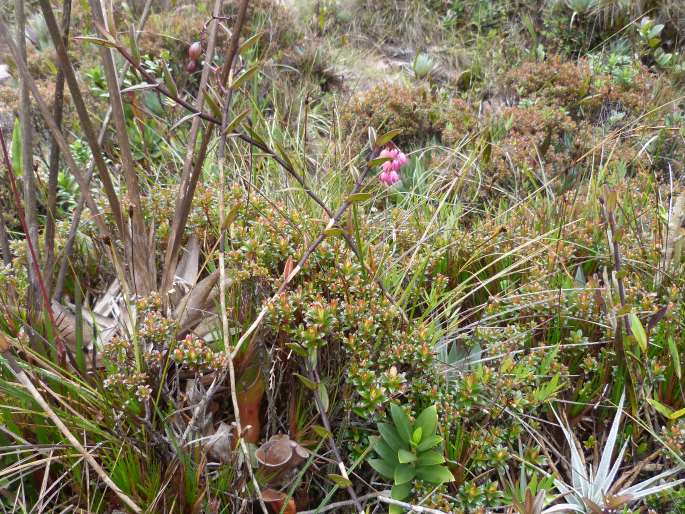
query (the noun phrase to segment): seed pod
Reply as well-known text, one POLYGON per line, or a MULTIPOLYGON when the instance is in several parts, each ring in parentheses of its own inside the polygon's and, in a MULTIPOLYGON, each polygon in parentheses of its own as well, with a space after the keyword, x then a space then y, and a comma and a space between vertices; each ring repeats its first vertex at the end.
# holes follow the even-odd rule
POLYGON ((197 61, 193 60, 189 60, 186 66, 186 70, 188 73, 192 73, 196 71, 197 67, 197 61))
POLYGON ((191 44, 188 49, 188 54, 189 58, 193 60, 197 60, 201 57, 202 53, 202 46, 200 42, 196 41, 191 44))

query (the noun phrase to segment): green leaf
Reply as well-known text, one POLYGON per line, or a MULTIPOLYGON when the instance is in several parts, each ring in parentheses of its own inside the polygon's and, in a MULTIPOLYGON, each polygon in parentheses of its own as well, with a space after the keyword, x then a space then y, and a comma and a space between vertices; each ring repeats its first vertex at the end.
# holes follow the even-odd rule
POLYGON ((372 197, 371 193, 365 192, 361 192, 363 193, 357 193, 349 195, 348 200, 351 203, 355 203, 362 202, 367 200, 372 197))
POLYGON ((318 386, 318 391, 322 406, 324 412, 328 412, 329 408, 329 398, 326 387, 323 383, 319 383, 318 386))
POLYGON ((320 437, 323 439, 333 438, 333 434, 322 426, 318 425, 314 425, 313 427, 312 425, 312 430, 320 437))
POLYGON ((207 89, 204 93, 204 100, 208 106, 214 118, 221 119, 222 114, 218 104, 211 94, 211 90, 207 89))
POLYGON ((412 487, 412 483, 408 482, 406 483, 393 485, 391 492, 391 498, 401 501, 406 499, 411 493, 412 487))
POLYGON ((417 445, 421 442, 423 434, 423 429, 419 425, 413 432, 411 437, 411 441, 413 445, 417 445))
POLYGON ((430 449, 440 444, 443 440, 441 436, 433 435, 426 438, 425 437, 417 447, 417 451, 422 452, 430 449))
POLYGON ((394 480, 395 484, 399 485, 408 482, 413 479, 416 475, 416 469, 413 465, 407 464, 401 464, 395 467, 394 474, 394 480))
POLYGON ((240 47, 238 53, 241 55, 254 46, 260 39, 263 35, 263 32, 258 32, 246 40, 240 47))
POLYGON ((16 177, 21 177, 23 174, 22 136, 19 118, 17 117, 15 120, 12 133, 11 149, 12 163, 13 170, 16 177))
POLYGON ((381 459, 369 459, 368 462, 371 467, 382 476, 390 481, 394 478, 394 474, 395 468, 391 465, 381 459))
POLYGON ((347 479, 340 475, 336 474, 328 474, 328 478, 332 480, 338 487, 345 488, 352 486, 352 482, 348 479, 347 479))
POLYGON ((651 398, 647 398, 647 402, 658 412, 667 418, 671 418, 674 414, 673 410, 669 407, 661 403, 656 400, 651 398))
POLYGON ((143 91, 153 89, 157 89, 159 84, 154 84, 146 82, 143 82, 123 89, 119 92, 122 94, 138 91, 143 91))
POLYGON ((683 416, 685 416, 685 408, 683 408, 673 412, 669 418, 672 420, 676 420, 683 416))
POLYGON ((404 464, 410 463, 415 461, 417 460, 417 456, 413 452, 403 449, 399 449, 398 452, 398 457, 399 463, 404 464))
POLYGON ((297 377, 307 388, 313 391, 317 391, 317 384, 313 381, 302 375, 297 373, 292 374, 297 377))
POLYGON ((402 129, 395 129, 388 132, 377 138, 375 143, 377 148, 381 148, 394 139, 394 138, 402 133, 402 129))
POLYGON ((162 67, 164 83, 167 89, 173 96, 178 96, 178 90, 174 80, 169 69, 169 67, 166 62, 162 62, 161 69, 162 67))
POLYGON ((634 313, 630 313, 629 317, 631 326, 631 330, 638 344, 644 353, 647 351, 647 336, 644 328, 638 317, 634 313))
POLYGON ((444 455, 440 452, 434 451, 427 451, 419 455, 417 461, 417 466, 421 467, 438 465, 439 464, 443 464, 445 461, 444 455))
POLYGON ((394 465, 399 464, 398 455, 397 451, 395 451, 384 441, 380 438, 374 436, 373 440, 373 449, 376 453, 380 457, 387 462, 394 465))
POLYGON ((392 425, 385 423, 379 423, 378 426, 379 431, 384 441, 395 451, 399 450, 401 448, 407 448, 398 434, 396 429, 392 425))
POLYGON ((373 168, 377 167, 386 162, 392 160, 391 158, 387 157, 379 157, 368 162, 367 165, 369 168, 373 168))
POLYGON ((341 235, 345 232, 342 228, 334 226, 334 227, 329 228, 324 230, 324 234, 327 236, 336 236, 341 235))
POLYGON ((682 372, 679 352, 673 339, 671 336, 669 336, 667 342, 669 350, 673 363, 675 374, 680 381, 682 378, 682 372))
POLYGON ((241 123, 249 113, 249 110, 244 110, 239 114, 230 122, 228 124, 225 130, 226 135, 227 134, 233 131, 233 129, 241 123))
POLYGON ((399 406, 393 403, 390 408, 392 418, 398 434, 405 443, 409 444, 412 436, 411 431, 409 419, 403 409, 399 406))
POLYGON ((415 423, 415 427, 422 427, 423 436, 424 438, 435 434, 436 429, 438 420, 437 413, 437 409, 435 405, 433 405, 423 410, 417 418, 415 423))
POLYGON ((139 49, 136 38, 136 31, 135 26, 131 23, 129 33, 129 42, 131 50, 131 55, 134 62, 136 66, 140 64, 140 54, 139 49))
POLYGON ((436 465, 434 466, 422 467, 417 470, 416 475, 420 480, 434 484, 441 484, 447 482, 453 481, 454 477, 447 467, 442 465, 436 465))
POLYGON ((77 36, 73 38, 80 41, 94 44, 100 46, 111 48, 117 48, 118 44, 114 41, 107 40, 95 37, 89 36, 77 36))
POLYGON ((237 78, 233 81, 229 87, 234 90, 240 88, 244 82, 250 79, 257 71, 261 65, 259 62, 247 70, 237 78))

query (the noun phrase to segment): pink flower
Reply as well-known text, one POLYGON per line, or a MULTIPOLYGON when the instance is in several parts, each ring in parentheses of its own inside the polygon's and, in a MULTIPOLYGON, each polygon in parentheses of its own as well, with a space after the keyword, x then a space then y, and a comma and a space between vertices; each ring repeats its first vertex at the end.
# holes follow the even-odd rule
POLYGON ((400 180, 400 171, 408 162, 407 156, 397 148, 394 148, 385 148, 380 152, 379 157, 389 159, 381 164, 382 171, 379 176, 379 180, 389 187, 400 180))

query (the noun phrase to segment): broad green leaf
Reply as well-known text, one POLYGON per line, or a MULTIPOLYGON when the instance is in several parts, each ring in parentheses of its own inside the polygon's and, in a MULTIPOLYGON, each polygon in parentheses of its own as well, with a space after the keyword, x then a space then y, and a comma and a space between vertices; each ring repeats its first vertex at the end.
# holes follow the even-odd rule
POLYGON ((385 423, 379 423, 378 426, 379 431, 384 441, 395 451, 399 450, 401 448, 407 448, 398 434, 396 429, 392 425, 385 423))
POLYGON ((423 410, 417 418, 414 427, 422 427, 423 437, 428 437, 435 434, 436 429, 438 420, 437 413, 437 409, 435 405, 433 405, 423 410))
POLYGON ((328 474, 328 478, 332 480, 338 487, 345 488, 352 486, 352 482, 348 479, 347 479, 340 475, 336 474, 328 474))
POLYGON ((673 363, 675 374, 680 381, 682 378, 682 372, 679 352, 674 341, 672 337, 669 336, 667 342, 669 350, 673 363))
POLYGON ((647 351, 647 336, 644 328, 638 317, 634 313, 630 313, 629 317, 631 325, 631 330, 638 344, 644 353, 647 351))
POLYGON ((377 148, 381 148, 394 139, 394 138, 402 133, 402 129, 395 129, 390 131, 389 131, 382 135, 377 138, 375 143, 377 148))
POLYGON ((442 442, 442 437, 437 435, 433 435, 423 439, 417 447, 417 451, 422 452, 430 449, 436 446, 442 442))
POLYGON ((410 464, 401 464, 395 467, 394 474, 394 483, 398 485, 408 482, 413 479, 416 475, 416 470, 414 466, 410 464))
POLYGON ((381 459, 369 459, 368 462, 371 467, 382 476, 387 479, 390 480, 394 479, 394 467, 389 464, 381 459))
POLYGON ((422 467, 417 470, 416 474, 417 478, 423 481, 434 484, 441 484, 447 482, 453 481, 454 477, 447 467, 442 465, 436 465, 434 466, 422 467))
POLYGON ((398 434, 405 443, 409 444, 411 440, 411 431, 409 418, 401 407, 393 403, 390 408, 393 421, 398 434))
POLYGON ((410 463, 415 461, 417 460, 417 456, 413 452, 403 449, 399 449, 398 452, 398 457, 399 463, 404 464, 410 463))
POLYGON ((411 493, 412 485, 411 481, 406 483, 393 485, 391 492, 391 498, 401 501, 407 498, 411 493))
POLYGON ((417 466, 421 467, 428 466, 432 466, 445 463, 444 455, 440 452, 434 451, 427 451, 419 455, 417 461, 417 466))
POLYGON ((384 459, 387 462, 394 465, 399 464, 398 455, 397 451, 393 450, 384 440, 375 436, 374 440, 373 449, 377 455, 384 459))

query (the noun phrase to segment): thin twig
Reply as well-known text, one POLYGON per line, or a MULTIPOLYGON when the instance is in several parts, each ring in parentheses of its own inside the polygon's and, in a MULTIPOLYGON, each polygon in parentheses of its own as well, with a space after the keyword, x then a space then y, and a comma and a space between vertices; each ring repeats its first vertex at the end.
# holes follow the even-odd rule
MULTIPOLYGON (((44 274, 48 291, 50 294, 54 281, 54 262, 55 224, 57 212, 57 193, 60 153, 56 140, 52 137, 49 159, 47 206, 47 212, 45 232, 45 257, 44 274)), ((64 74, 60 68, 55 79, 55 91, 53 105, 53 117, 58 128, 62 129, 62 124, 64 105, 64 89, 65 83, 64 74)), ((71 0, 63 0, 62 29, 65 47, 68 45, 71 15, 71 0)))
MULTIPOLYGON (((375 500, 380 502, 399 506, 411 512, 427 514, 447 514, 439 510, 421 506, 414 505, 394 499, 390 497, 390 491, 382 491, 367 494, 359 497, 358 500, 361 502, 366 502, 370 500, 375 500)), ((333 503, 323 507, 312 510, 301 511, 297 514, 319 514, 348 507, 355 503, 351 500, 346 500, 333 503)))

